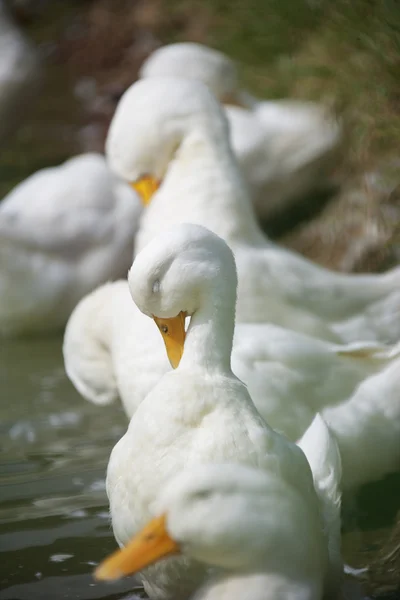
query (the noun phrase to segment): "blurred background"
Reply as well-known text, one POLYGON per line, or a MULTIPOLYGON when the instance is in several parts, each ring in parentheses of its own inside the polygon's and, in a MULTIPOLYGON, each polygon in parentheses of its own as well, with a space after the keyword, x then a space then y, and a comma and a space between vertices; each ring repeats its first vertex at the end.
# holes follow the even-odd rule
MULTIPOLYGON (((59 164, 71 156, 86 151, 103 151, 108 126, 121 94, 135 80, 142 61, 158 46, 175 41, 198 41, 225 52, 238 63, 243 85, 262 99, 289 98, 317 101, 327 105, 344 124, 344 138, 332 191, 310 198, 303 209, 276 222, 268 234, 323 265, 348 272, 381 271, 400 262, 400 0, 161 0, 2 0, 18 28, 10 35, 9 25, 0 23, 0 82, 4 57, 13 50, 13 40, 22 47, 23 92, 4 106, 0 131, 0 199, 18 183, 38 169, 59 164)), ((2 378, 1 448, 10 458, 1 466, 0 551, 0 599, 49 598, 120 598, 132 588, 129 581, 111 589, 91 581, 92 565, 115 546, 108 522, 103 472, 112 446, 126 427, 120 407, 98 408, 83 401, 72 389, 63 372, 60 340, 20 345, 14 341, 0 347, 0 371, 2 378), (17 404, 24 395, 29 407, 17 404)), ((346 507, 345 559, 355 567, 370 564, 370 570, 364 577, 368 597, 399 599, 400 561, 399 531, 393 530, 399 508, 400 478, 394 475, 378 486, 367 486, 346 507)), ((355 588, 354 599, 366 594, 355 588)))
POLYGON ((37 169, 58 164, 73 154, 90 150, 102 151, 108 124, 121 94, 135 80, 142 61, 158 46, 175 41, 196 41, 220 49, 237 61, 244 86, 263 99, 290 98, 315 100, 326 104, 345 121, 345 134, 341 165, 337 168, 335 194, 311 200, 301 214, 295 213, 267 231, 285 243, 322 264, 346 271, 382 270, 398 261, 399 188, 400 88, 400 7, 397 0, 296 0, 249 0, 245 4, 239 0, 8 0, 7 4, 20 28, 36 47, 42 64, 36 73, 41 85, 28 88, 26 101, 20 112, 19 127, 2 147, 0 157, 0 194, 4 195, 15 184, 37 169))

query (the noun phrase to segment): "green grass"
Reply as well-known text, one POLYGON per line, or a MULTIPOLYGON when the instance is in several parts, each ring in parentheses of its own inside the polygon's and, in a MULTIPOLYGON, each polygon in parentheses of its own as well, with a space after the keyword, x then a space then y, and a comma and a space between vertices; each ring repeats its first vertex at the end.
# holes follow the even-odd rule
MULTIPOLYGON (((323 101, 333 105, 339 113, 345 116, 349 131, 348 154, 349 173, 366 168, 382 158, 398 154, 400 146, 400 2, 396 0, 323 0, 312 2, 301 0, 207 0, 189 2, 176 0, 173 4, 174 16, 197 10, 207 22, 206 42, 234 57, 241 65, 243 83, 264 98, 290 97, 323 101)), ((185 31, 170 33, 165 41, 172 39, 184 39, 185 31)))

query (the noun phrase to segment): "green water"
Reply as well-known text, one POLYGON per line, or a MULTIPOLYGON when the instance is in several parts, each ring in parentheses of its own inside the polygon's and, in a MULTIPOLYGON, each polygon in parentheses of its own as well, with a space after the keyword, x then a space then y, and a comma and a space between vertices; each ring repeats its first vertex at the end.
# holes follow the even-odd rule
POLYGON ((117 585, 95 584, 91 577, 92 566, 116 547, 110 526, 104 480, 106 467, 111 449, 124 432, 127 420, 119 407, 111 407, 100 410, 80 398, 64 374, 61 352, 61 338, 43 341, 2 342, 0 354, 1 400, 0 417, 0 591, 0 599, 34 599, 72 598, 80 599, 124 597, 123 592, 131 589, 132 581, 127 580, 117 585))

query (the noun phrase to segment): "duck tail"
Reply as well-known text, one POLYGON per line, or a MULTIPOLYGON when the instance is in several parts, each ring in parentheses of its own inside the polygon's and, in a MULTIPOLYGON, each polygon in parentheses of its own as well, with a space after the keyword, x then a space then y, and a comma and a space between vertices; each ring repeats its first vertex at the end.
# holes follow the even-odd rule
POLYGON ((319 498, 326 536, 328 541, 329 569, 326 588, 330 596, 335 597, 340 586, 343 572, 343 564, 341 554, 341 489, 340 485, 342 472, 341 457, 335 437, 321 416, 317 414, 311 424, 302 437, 298 444, 305 454, 312 470, 315 489, 319 498))

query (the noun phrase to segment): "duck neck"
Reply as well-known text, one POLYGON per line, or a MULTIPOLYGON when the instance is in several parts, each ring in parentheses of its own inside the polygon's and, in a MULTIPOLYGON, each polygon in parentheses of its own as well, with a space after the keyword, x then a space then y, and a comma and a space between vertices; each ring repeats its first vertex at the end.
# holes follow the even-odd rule
POLYGON ((169 205, 169 215, 179 215, 179 220, 200 224, 212 230, 229 243, 235 240, 241 241, 247 239, 253 242, 261 233, 258 227, 251 202, 249 191, 240 171, 227 139, 228 134, 219 122, 213 128, 211 123, 200 123, 186 131, 181 143, 170 165, 157 199, 169 205), (172 203, 176 203, 176 210, 171 210, 172 203))
POLYGON ((222 372, 231 373, 231 356, 234 330, 235 314, 235 302, 216 300, 211 295, 202 307, 193 314, 187 331, 183 355, 178 369, 196 368, 210 372, 222 372))

